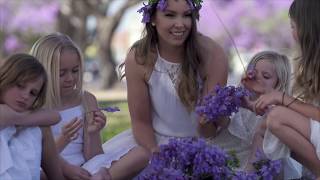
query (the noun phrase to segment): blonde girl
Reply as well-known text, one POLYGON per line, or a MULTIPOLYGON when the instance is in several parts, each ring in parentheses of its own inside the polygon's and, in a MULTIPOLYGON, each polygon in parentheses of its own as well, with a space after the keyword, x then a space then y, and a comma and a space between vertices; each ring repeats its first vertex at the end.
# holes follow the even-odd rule
POLYGON ((36 57, 44 66, 48 73, 48 90, 46 94, 46 100, 45 107, 59 110, 62 120, 56 125, 52 127, 53 132, 55 139, 57 148, 60 152, 63 172, 66 178, 71 179, 108 179, 109 174, 106 168, 104 168, 103 162, 97 162, 98 157, 103 155, 103 151, 101 145, 100 131, 105 125, 106 121, 106 117, 99 109, 96 98, 89 92, 83 91, 82 87, 83 67, 83 60, 81 52, 78 47, 68 36, 58 33, 54 33, 42 37, 36 41, 32 48, 30 53, 36 57))

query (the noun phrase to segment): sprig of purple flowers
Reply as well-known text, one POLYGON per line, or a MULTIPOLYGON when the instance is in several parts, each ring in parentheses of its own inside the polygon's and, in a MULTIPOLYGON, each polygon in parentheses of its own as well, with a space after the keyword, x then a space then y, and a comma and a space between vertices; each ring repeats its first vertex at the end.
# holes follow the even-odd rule
POLYGON ((233 114, 231 113, 236 113, 242 103, 242 98, 249 95, 249 91, 242 87, 228 86, 223 87, 219 85, 216 85, 213 91, 212 91, 201 100, 198 104, 195 109, 196 113, 200 115, 205 117, 205 119, 209 122, 214 122, 220 117, 229 116, 233 114))
POLYGON ((223 150, 216 146, 207 144, 204 139, 190 138, 182 138, 178 139, 170 139, 168 144, 162 145, 160 147, 160 151, 153 154, 149 166, 138 176, 137 180, 165 180, 169 179, 182 180, 194 180, 215 179, 220 180, 224 179, 241 180, 255 180, 259 179, 268 180, 275 175, 279 173, 281 166, 280 161, 272 161, 258 158, 259 166, 256 172, 244 172, 235 170, 235 165, 237 160, 235 156, 230 155, 223 150))
MULTIPOLYGON (((136 12, 141 13, 143 13, 143 18, 141 22, 144 23, 149 23, 151 19, 152 10, 156 4, 156 9, 160 9, 158 10, 163 11, 167 8, 168 4, 167 0, 148 0, 148 2, 147 4, 143 3, 143 7, 142 7, 136 12)), ((204 1, 202 0, 187 0, 188 3, 192 10, 196 10, 198 11, 202 7, 201 4, 204 1)))
POLYGON ((121 110, 117 107, 105 107, 103 108, 99 108, 100 110, 108 112, 116 112, 121 110))

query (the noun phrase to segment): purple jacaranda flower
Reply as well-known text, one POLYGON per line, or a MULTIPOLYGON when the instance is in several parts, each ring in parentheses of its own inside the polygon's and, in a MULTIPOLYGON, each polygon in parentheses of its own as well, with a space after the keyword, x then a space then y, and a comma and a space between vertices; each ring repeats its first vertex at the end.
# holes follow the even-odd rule
POLYGON ((116 112, 121 110, 117 107, 106 107, 104 108, 98 108, 101 110, 108 112, 116 112))

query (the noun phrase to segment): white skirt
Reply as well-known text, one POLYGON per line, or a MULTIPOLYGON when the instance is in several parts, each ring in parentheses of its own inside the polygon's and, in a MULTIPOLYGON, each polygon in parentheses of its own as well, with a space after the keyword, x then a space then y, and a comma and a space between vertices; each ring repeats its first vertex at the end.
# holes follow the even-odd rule
MULTIPOLYGON (((99 161, 104 161, 105 167, 110 168, 112 162, 117 161, 123 156, 125 155, 132 149, 138 145, 135 140, 131 129, 129 129, 117 135, 102 145, 104 152, 104 156, 100 157, 99 161)), ((175 137, 162 135, 155 133, 157 134, 155 134, 158 145, 168 143, 169 139, 175 137)))
POLYGON ((301 178, 302 174, 302 165, 290 157, 290 149, 284 144, 275 136, 271 133, 269 129, 266 129, 266 130, 263 141, 263 150, 265 154, 269 159, 273 160, 282 159, 282 161, 284 172, 284 179, 296 179, 301 178))

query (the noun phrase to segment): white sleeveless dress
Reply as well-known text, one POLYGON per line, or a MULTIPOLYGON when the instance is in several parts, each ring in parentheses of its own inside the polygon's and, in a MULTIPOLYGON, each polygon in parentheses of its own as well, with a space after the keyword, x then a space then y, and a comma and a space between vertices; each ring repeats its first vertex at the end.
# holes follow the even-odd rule
MULTIPOLYGON (((177 63, 172 63, 164 59, 159 54, 152 73, 148 82, 149 91, 151 99, 152 111, 152 122, 156 138, 158 144, 164 144, 168 142, 169 138, 176 137, 180 138, 189 137, 194 137, 198 136, 197 131, 197 115, 193 112, 189 113, 185 107, 181 102, 175 89, 178 79, 178 75, 182 65, 177 63)), ((133 148, 137 146, 137 144, 133 136, 131 129, 129 129, 119 134, 103 144, 103 148, 106 155, 109 156, 109 167, 113 161, 119 160, 123 156, 129 152, 133 148)))
POLYGON ((0 130, 0 180, 40 180, 41 149, 42 151, 42 135, 41 131, 39 127, 30 127, 17 130, 15 126, 10 126, 0 130))
MULTIPOLYGON (((87 170, 92 174, 96 173, 101 167, 106 167, 107 165, 103 159, 106 159, 105 154, 100 154, 95 156, 87 161, 85 160, 83 152, 83 148, 84 144, 83 139, 83 128, 80 128, 78 132, 79 133, 78 137, 70 142, 63 150, 60 154, 63 158, 71 164, 75 165, 80 166, 87 170)), ((79 106, 72 107, 59 112, 60 113, 61 121, 53 126, 51 128, 55 139, 59 137, 59 136, 62 132, 62 127, 66 124, 73 120, 75 117, 79 117, 83 122, 84 113, 84 109, 82 105, 77 105, 79 106)))

